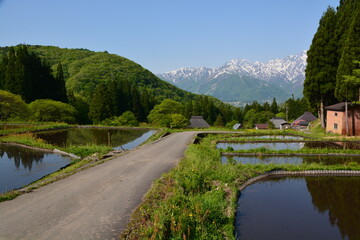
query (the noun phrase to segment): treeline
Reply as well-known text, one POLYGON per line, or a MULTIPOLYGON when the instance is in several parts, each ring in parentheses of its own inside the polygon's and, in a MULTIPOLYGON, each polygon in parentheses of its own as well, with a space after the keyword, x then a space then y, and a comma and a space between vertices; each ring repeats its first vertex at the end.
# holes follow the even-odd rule
POLYGON ((360 1, 356 0, 341 0, 339 5, 336 10, 330 6, 320 20, 318 29, 314 37, 308 53, 306 72, 306 78, 304 84, 304 95, 313 109, 318 109, 322 119, 322 124, 324 127, 324 114, 323 107, 337 102, 346 100, 351 101, 358 101, 359 97, 360 77, 358 60, 360 60, 360 1))
MULTIPOLYGON (((67 55, 66 65, 68 69, 64 70, 61 61, 51 67, 49 63, 35 53, 30 51, 26 45, 8 48, 3 53, 0 65, 0 89, 5 90, 2 94, 3 103, 9 101, 14 110, 19 108, 14 106, 20 106, 29 115, 29 119, 36 121, 65 121, 71 123, 88 124, 92 123, 99 124, 121 124, 136 125, 140 122, 149 122, 148 116, 154 107, 170 97, 178 102, 180 107, 172 111, 183 116, 188 121, 192 115, 201 115, 212 125, 223 126, 232 121, 241 122, 243 117, 241 109, 222 102, 212 97, 192 94, 176 88, 156 78, 148 71, 143 70, 140 66, 122 58, 111 56, 107 53, 93 54, 89 51, 81 50, 76 50, 76 54, 85 51, 85 61, 77 59, 76 67, 68 67, 73 66, 67 55), (101 65, 106 61, 106 68, 110 68, 108 59, 113 59, 117 61, 114 67, 120 70, 108 73, 101 65), (18 95, 27 103, 27 107, 19 101, 18 95), (86 79, 80 76, 80 72, 88 78, 86 79), (100 62, 97 69, 95 63, 100 62), (93 80, 100 77, 101 81, 93 80), (8 92, 15 94, 14 96, 6 93, 8 92), (90 58, 95 62, 88 62, 90 58), (69 79, 65 80, 66 75, 69 79), (125 67, 120 64, 124 63, 125 67)), ((0 119, 4 120, 24 118, 25 114, 18 114, 13 112, 3 104, 0 108, 4 110, 4 114, 0 114, 0 119)))
POLYGON ((254 124, 263 123, 268 123, 271 125, 270 119, 274 117, 279 117, 285 120, 290 121, 294 120, 304 114, 304 112, 309 110, 309 104, 305 98, 301 98, 295 99, 293 96, 281 104, 278 104, 275 97, 270 105, 270 103, 266 102, 262 105, 255 101, 251 104, 246 104, 243 113, 243 123, 244 127, 248 128, 252 128, 254 124))
POLYGON ((67 102, 67 98, 65 85, 65 81, 63 75, 61 63, 58 63, 56 76, 54 76, 50 65, 43 61, 34 53, 29 53, 26 45, 22 45, 15 50, 14 46, 9 48, 8 54, 4 54, 0 66, 0 89, 8 91, 21 96, 27 103, 29 103, 37 99, 51 99, 64 102, 67 102))

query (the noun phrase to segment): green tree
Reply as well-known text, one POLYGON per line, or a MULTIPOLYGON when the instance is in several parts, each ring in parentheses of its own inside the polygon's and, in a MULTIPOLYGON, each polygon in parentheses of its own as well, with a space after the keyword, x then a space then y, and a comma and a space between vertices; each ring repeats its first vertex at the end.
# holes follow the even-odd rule
POLYGON ((214 126, 224 126, 224 122, 222 116, 219 114, 216 119, 214 123, 214 126))
POLYGON ((270 111, 275 114, 277 114, 279 112, 278 105, 276 99, 277 98, 274 98, 270 107, 270 111))
POLYGON ((170 115, 171 122, 170 123, 170 128, 183 128, 187 127, 189 123, 188 119, 187 119, 181 114, 180 114, 175 113, 170 115))
POLYGON ((24 101, 23 101, 19 95, 16 95, 6 91, 2 90, 0 90, 0 120, 4 121, 11 120, 26 120, 28 116, 29 112, 28 107, 24 101))
POLYGON ((360 55, 360 8, 358 3, 356 10, 355 9, 351 24, 344 44, 339 65, 337 72, 336 79, 337 79, 336 84, 336 89, 335 93, 336 97, 340 100, 345 100, 345 99, 353 101, 359 100, 359 92, 357 87, 353 87, 348 84, 345 80, 344 76, 353 74, 353 71, 356 67, 355 61, 359 59, 360 55))
POLYGON ((148 114, 148 118, 149 122, 157 125, 167 127, 171 127, 172 119, 171 115, 174 114, 181 114, 182 116, 183 110, 183 106, 178 102, 168 99, 164 99, 161 103, 157 105, 151 110, 149 116, 148 114))
POLYGON ((318 109, 323 129, 325 126, 324 107, 335 102, 334 92, 336 80, 337 60, 336 52, 337 48, 335 36, 336 20, 336 13, 333 8, 329 7, 322 17, 320 21, 318 29, 313 39, 312 43, 308 52, 307 65, 305 72, 304 90, 303 91, 304 95, 313 108, 318 109))
POLYGON ((96 88, 90 105, 89 112, 89 116, 93 123, 97 124, 106 119, 111 117, 112 115, 111 113, 113 100, 108 91, 108 89, 105 83, 100 83, 96 88))
POLYGON ((31 119, 35 121, 50 122, 57 122, 76 123, 76 109, 70 105, 62 102, 48 99, 39 99, 34 101, 29 104, 29 108, 31 113, 31 119))
POLYGON ((64 77, 63 68, 61 62, 59 62, 57 66, 56 77, 55 75, 56 87, 56 97, 53 99, 56 100, 66 103, 68 102, 66 90, 65 81, 64 77))

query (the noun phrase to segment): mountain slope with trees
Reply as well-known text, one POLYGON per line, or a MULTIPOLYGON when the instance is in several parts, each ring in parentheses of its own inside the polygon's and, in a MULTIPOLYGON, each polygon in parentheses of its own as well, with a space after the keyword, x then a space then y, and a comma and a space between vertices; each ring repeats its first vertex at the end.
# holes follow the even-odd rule
MULTIPOLYGON (((240 122, 242 118, 241 109, 226 104, 212 97, 193 94, 180 89, 160 79, 150 72, 134 62, 122 57, 104 52, 94 52, 84 49, 62 49, 57 47, 43 46, 20 45, 15 47, 0 48, 0 68, 0 89, 19 95, 31 106, 33 101, 39 99, 50 99, 70 104, 76 111, 65 111, 70 115, 66 119, 71 123, 87 124, 91 123, 116 124, 120 122, 131 122, 131 126, 138 122, 148 122, 148 115, 155 106, 168 99, 179 102, 182 106, 172 113, 172 126, 185 126, 184 119, 188 120, 193 115, 202 115, 212 125, 219 117, 223 119, 222 124, 226 124, 232 121, 240 122), (39 66, 40 71, 32 72, 33 66, 39 66), (21 60, 24 52, 28 60, 21 60), (59 93, 62 97, 56 97, 59 93), (15 85, 13 80, 18 81, 15 85)), ((51 104, 60 116, 65 114, 59 110, 65 105, 54 103, 50 101, 37 101, 36 109, 32 107, 34 118, 38 119, 38 113, 46 113, 51 104)), ((158 122, 149 121, 155 124, 158 122)))

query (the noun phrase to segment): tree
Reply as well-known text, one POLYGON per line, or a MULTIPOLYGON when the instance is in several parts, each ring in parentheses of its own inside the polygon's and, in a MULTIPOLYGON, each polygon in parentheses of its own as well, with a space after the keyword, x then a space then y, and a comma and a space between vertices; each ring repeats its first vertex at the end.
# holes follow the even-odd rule
POLYGON ((274 98, 270 107, 270 111, 275 114, 277 114, 279 111, 277 103, 276 98, 274 98))
POLYGON ((353 70, 353 74, 351 75, 347 75, 343 76, 343 80, 345 86, 346 85, 351 89, 357 89, 357 98, 359 102, 360 100, 360 70, 359 65, 360 67, 360 61, 354 61, 354 63, 358 65, 358 68, 353 70))
POLYGON ((57 70, 55 78, 56 84, 56 96, 54 100, 57 100, 66 103, 68 102, 66 90, 64 75, 62 65, 60 61, 57 66, 57 70))
POLYGON ((184 127, 188 126, 189 121, 181 114, 180 114, 175 113, 170 115, 171 122, 170 123, 170 128, 186 128, 184 127))
POLYGON ((16 95, 6 91, 0 90, 0 120, 5 121, 12 119, 22 120, 26 120, 29 113, 28 107, 24 101, 23 101, 19 95, 16 95))
POLYGON ((345 43, 344 44, 342 53, 337 72, 336 79, 336 89, 335 93, 336 97, 340 100, 350 100, 352 101, 359 100, 359 92, 357 87, 351 87, 347 81, 346 83, 344 76, 348 76, 353 74, 353 71, 356 67, 356 60, 358 60, 360 55, 360 7, 357 7, 354 14, 345 43))
POLYGON ((52 122, 57 122, 76 123, 76 109, 70 105, 62 102, 48 99, 39 99, 34 101, 29 104, 29 108, 31 113, 31 119, 35 121, 52 122))
POLYGON ((312 43, 308 52, 307 65, 305 72, 304 90, 303 91, 304 95, 308 101, 314 108, 318 109, 321 120, 322 127, 324 128, 325 126, 324 107, 335 102, 334 92, 336 80, 337 62, 337 58, 336 53, 337 47, 335 39, 336 13, 333 8, 329 7, 322 17, 320 21, 318 29, 313 39, 312 43))
POLYGON ((214 126, 224 126, 224 122, 222 117, 219 113, 214 123, 214 126))
MULTIPOLYGON (((149 122, 157 125, 167 127, 171 127, 171 126, 173 119, 172 114, 179 114, 183 113, 183 108, 181 104, 175 101, 168 99, 166 99, 157 105, 151 110, 149 116, 148 114, 148 118, 149 122)), ((178 116, 175 117, 178 118, 178 116)))
POLYGON ((97 124, 106 119, 112 116, 111 111, 113 102, 107 87, 105 83, 101 83, 96 87, 89 110, 89 116, 93 123, 97 124))

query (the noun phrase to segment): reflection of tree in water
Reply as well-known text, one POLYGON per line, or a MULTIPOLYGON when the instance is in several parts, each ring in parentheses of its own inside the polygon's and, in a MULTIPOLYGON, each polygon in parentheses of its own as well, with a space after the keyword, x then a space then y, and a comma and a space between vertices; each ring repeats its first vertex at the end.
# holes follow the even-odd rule
POLYGON ((307 187, 312 197, 313 204, 322 214, 329 210, 329 219, 332 225, 337 225, 339 228, 343 238, 347 235, 350 240, 360 239, 360 177, 308 177, 306 178, 307 187))
POLYGON ((52 144, 59 146, 83 145, 87 144, 108 145, 108 134, 110 134, 111 144, 112 147, 119 146, 123 145, 136 139, 142 136, 142 135, 149 130, 129 129, 117 129, 95 128, 76 128, 64 130, 47 132, 43 133, 38 133, 37 136, 52 144))
POLYGON ((18 170, 22 164, 24 168, 29 170, 30 171, 31 171, 33 163, 34 162, 38 163, 39 162, 44 158, 44 153, 39 151, 37 151, 30 149, 17 146, 8 145, 0 144, 0 156, 2 159, 6 152, 8 158, 11 160, 12 159, 14 160, 14 164, 18 170))
POLYGON ((318 155, 320 156, 300 156, 303 158, 303 162, 306 163, 310 164, 313 163, 322 163, 326 165, 339 164, 343 164, 351 162, 355 162, 360 163, 360 157, 348 156, 324 156, 318 155))

